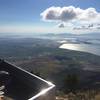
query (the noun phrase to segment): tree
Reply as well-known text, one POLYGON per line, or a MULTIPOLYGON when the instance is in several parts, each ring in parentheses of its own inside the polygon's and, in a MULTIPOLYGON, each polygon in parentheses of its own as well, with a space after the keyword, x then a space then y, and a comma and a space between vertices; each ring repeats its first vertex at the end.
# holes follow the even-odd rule
POLYGON ((68 74, 64 81, 64 92, 71 92, 75 93, 76 89, 77 90, 79 83, 79 77, 75 74, 68 74))

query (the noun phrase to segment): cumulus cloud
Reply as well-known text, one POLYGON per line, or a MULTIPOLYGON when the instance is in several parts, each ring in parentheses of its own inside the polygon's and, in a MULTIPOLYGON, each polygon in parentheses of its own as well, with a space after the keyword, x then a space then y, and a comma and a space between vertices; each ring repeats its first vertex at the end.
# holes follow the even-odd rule
POLYGON ((88 27, 89 28, 91 28, 95 26, 93 24, 89 24, 88 27))
POLYGON ((40 15, 41 15, 43 20, 47 21, 51 21, 66 22, 78 21, 82 22, 81 21, 87 22, 91 21, 89 22, 98 22, 98 21, 100 18, 100 13, 95 10, 97 9, 93 8, 90 8, 86 9, 76 8, 73 6, 69 6, 67 7, 52 7, 48 8, 41 13, 40 15))
POLYGON ((97 24, 86 24, 88 25, 76 26, 78 27, 73 27, 73 30, 100 30, 100 26, 97 24))
POLYGON ((83 26, 79 27, 74 27, 73 30, 88 30, 90 28, 86 27, 81 27, 83 26))
POLYGON ((65 27, 64 23, 59 23, 61 24, 58 24, 59 29, 60 28, 64 28, 65 27))
POLYGON ((42 11, 41 15, 43 19, 43 20, 47 20, 52 21, 50 20, 54 21, 52 20, 56 21, 54 20, 63 21, 68 21, 74 19, 76 16, 76 14, 74 10, 74 7, 70 6, 71 7, 62 7, 64 8, 58 7, 51 7, 47 9, 43 12, 42 11))
POLYGON ((98 27, 96 28, 100 30, 100 27, 98 27))
POLYGON ((89 24, 87 25, 83 25, 79 27, 74 27, 73 30, 84 30, 93 29, 94 27, 94 25, 93 24, 89 24))
POLYGON ((100 26, 100 24, 97 24, 97 26, 100 26))
POLYGON ((61 7, 57 7, 53 6, 53 7, 48 8, 43 11, 40 15, 41 16, 43 21, 52 22, 54 23, 55 22, 59 28, 59 29, 62 28, 66 31, 65 29, 67 28, 68 29, 67 31, 69 30, 73 32, 76 30, 77 31, 78 29, 78 32, 85 32, 90 31, 88 32, 98 31, 96 32, 100 31, 100 12, 99 12, 94 8, 90 7, 92 8, 82 9, 78 7, 71 6, 61 7))

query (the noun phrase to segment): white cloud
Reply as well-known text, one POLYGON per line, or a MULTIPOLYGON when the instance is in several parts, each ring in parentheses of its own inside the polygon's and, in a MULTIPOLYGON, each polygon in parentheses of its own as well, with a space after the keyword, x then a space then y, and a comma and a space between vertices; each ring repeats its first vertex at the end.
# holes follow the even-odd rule
POLYGON ((59 23, 61 24, 58 24, 59 29, 60 28, 64 28, 65 27, 64 23, 59 23))
POLYGON ((76 16, 76 14, 74 10, 74 7, 70 6, 71 7, 62 7, 64 8, 58 7, 51 7, 47 9, 43 12, 40 14, 42 16, 43 20, 54 21, 56 20, 61 21, 66 21, 74 19, 76 16))
POLYGON ((100 27, 97 27, 98 30, 100 30, 100 27))
POLYGON ((100 18, 100 13, 95 10, 97 9, 93 8, 82 9, 80 8, 76 8, 73 6, 70 6, 66 7, 61 7, 63 8, 59 7, 52 7, 48 8, 41 13, 40 15, 41 15, 43 20, 48 21, 53 21, 57 22, 57 21, 61 23, 62 22, 70 23, 69 22, 71 23, 74 22, 78 22, 79 24, 84 23, 84 24, 87 23, 91 23, 89 22, 94 23, 98 23, 98 22, 100 18))
POLYGON ((83 9, 74 7, 74 6, 61 7, 57 7, 53 6, 53 7, 48 8, 41 13, 40 16, 41 16, 43 21, 51 22, 55 22, 59 28, 59 31, 63 29, 66 31, 67 28, 67 31, 70 30, 70 32, 74 33, 75 32, 83 33, 92 32, 100 32, 100 26, 99 28, 100 22, 100 12, 99 12, 94 8, 90 7, 92 8, 83 9))

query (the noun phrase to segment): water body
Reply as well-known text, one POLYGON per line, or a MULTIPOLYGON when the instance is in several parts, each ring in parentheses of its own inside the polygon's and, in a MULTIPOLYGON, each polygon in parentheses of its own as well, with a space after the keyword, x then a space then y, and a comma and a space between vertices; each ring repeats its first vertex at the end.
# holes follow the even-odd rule
POLYGON ((90 39, 90 36, 86 37, 88 36, 82 37, 84 36, 73 38, 74 39, 71 38, 67 39, 63 39, 63 40, 59 42, 61 44, 59 48, 63 49, 67 49, 72 50, 86 52, 91 53, 97 55, 99 55, 100 57, 100 33, 99 35, 94 37, 93 35, 90 39), (65 42, 62 42, 63 41, 65 42))
POLYGON ((65 44, 62 44, 59 48, 63 49, 67 49, 72 50, 86 52, 91 53, 97 55, 99 55, 100 57, 100 46, 95 45, 83 44, 71 44, 73 43, 69 44, 63 43, 65 44))
POLYGON ((79 51, 91 53, 97 55, 99 55, 100 57, 100 33, 96 33, 84 34, 77 35, 73 34, 68 34, 64 33, 66 34, 55 34, 57 35, 53 34, 50 34, 43 37, 41 38, 46 39, 44 38, 54 40, 60 44, 59 48, 64 49, 74 50, 79 51))

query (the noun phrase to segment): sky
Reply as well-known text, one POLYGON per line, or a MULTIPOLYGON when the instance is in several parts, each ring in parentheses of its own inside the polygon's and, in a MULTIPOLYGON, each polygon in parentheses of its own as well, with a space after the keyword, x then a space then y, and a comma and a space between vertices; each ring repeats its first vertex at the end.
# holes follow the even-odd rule
POLYGON ((1 33, 23 34, 27 34, 32 33, 30 34, 50 33, 72 33, 76 34, 87 33, 100 33, 100 0, 0 0, 0 33, 3 34, 1 33))

